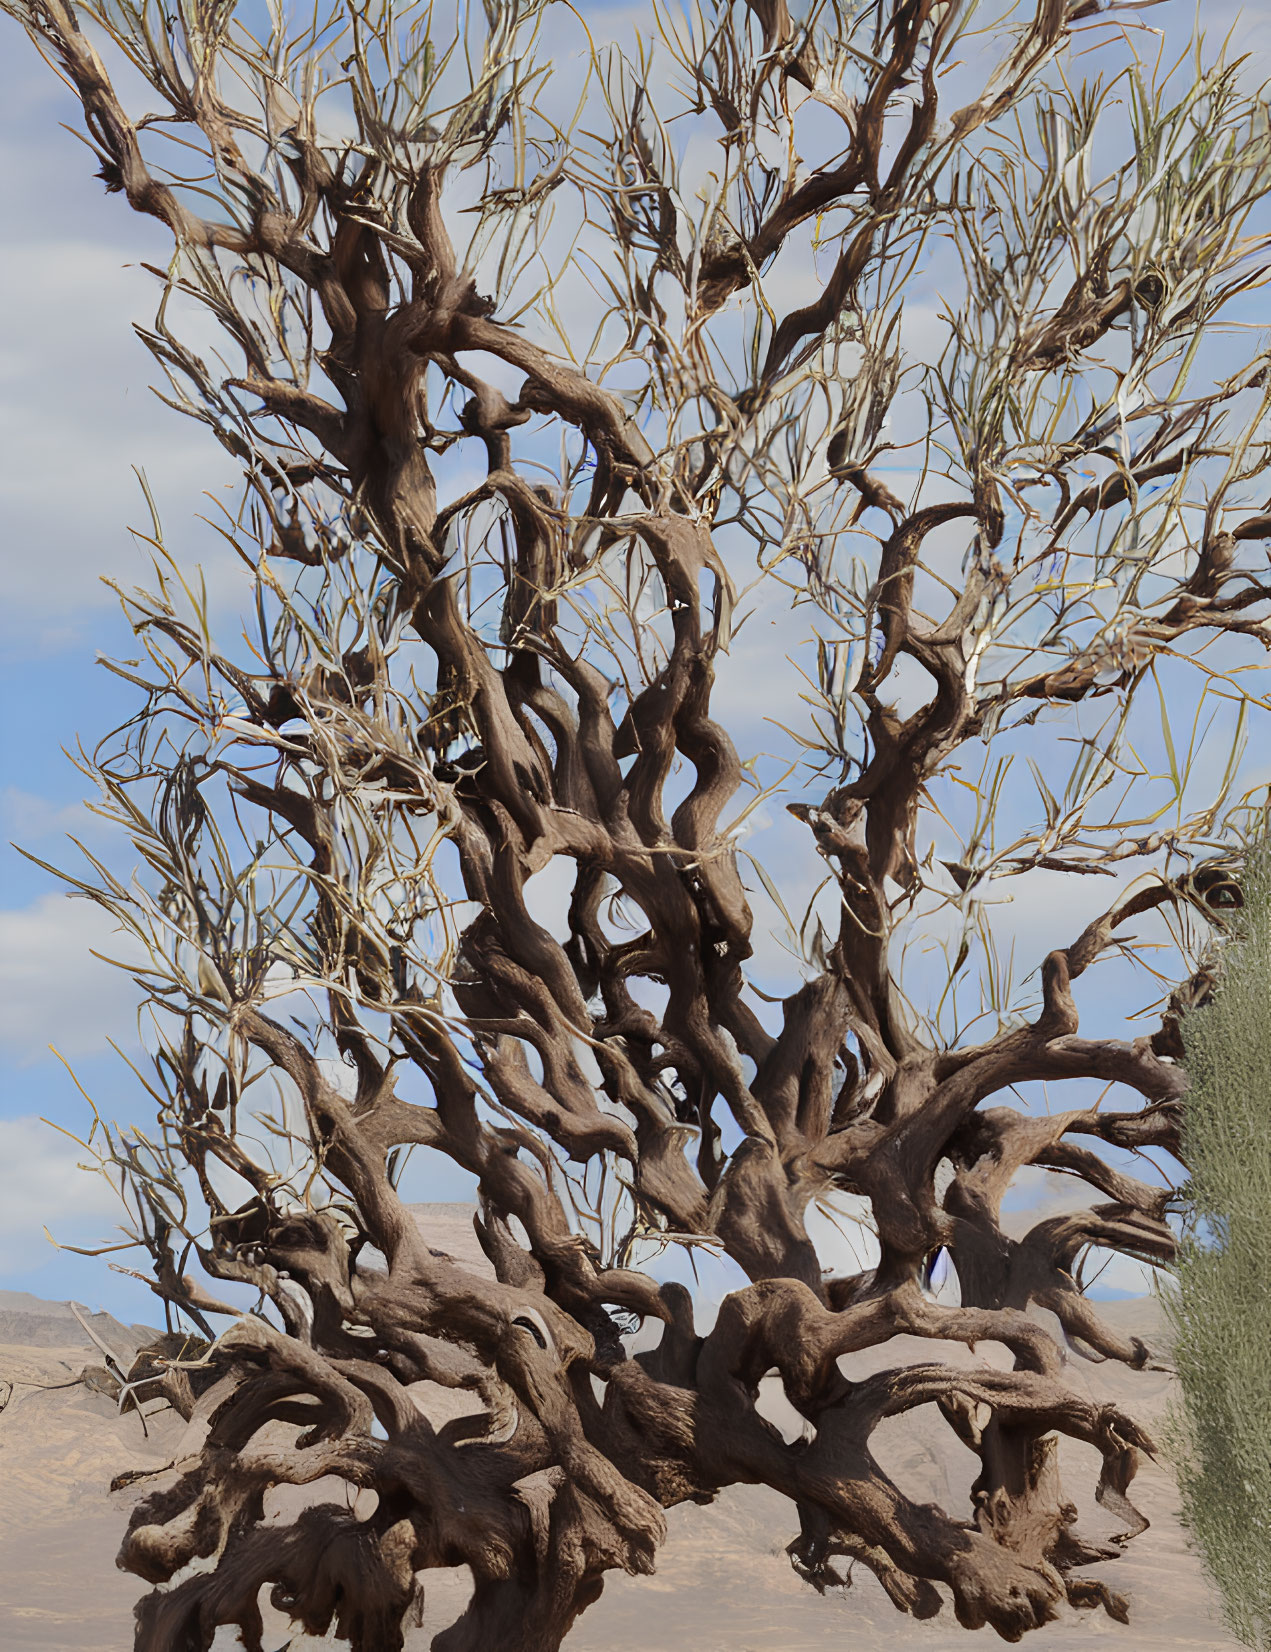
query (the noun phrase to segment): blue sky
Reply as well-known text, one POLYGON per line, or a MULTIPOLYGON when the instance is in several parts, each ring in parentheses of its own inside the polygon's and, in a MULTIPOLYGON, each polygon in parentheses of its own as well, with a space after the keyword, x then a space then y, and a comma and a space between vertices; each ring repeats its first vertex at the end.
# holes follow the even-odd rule
MULTIPOLYGON (((96 652, 127 653, 128 634, 102 575, 137 581, 144 571, 125 525, 143 520, 133 465, 146 469, 190 553, 212 565, 219 561, 211 535, 194 523, 202 490, 225 479, 218 453, 150 394, 151 362, 130 327, 153 317, 154 284, 136 262, 164 257, 161 235, 104 195, 85 147, 58 125, 75 119, 72 102, 13 23, 0 20, 0 182, 9 229, 3 263, 4 324, 0 334, 0 528, 4 586, 0 617, 0 1018, 0 1284, 108 1304, 153 1319, 150 1293, 95 1264, 55 1252, 42 1235, 44 1221, 70 1242, 89 1242, 113 1228, 117 1206, 99 1178, 77 1172, 75 1146, 38 1122, 41 1116, 82 1131, 88 1111, 65 1070, 46 1048, 55 1043, 107 1115, 134 1116, 133 1092, 107 1038, 128 1044, 135 1028, 134 991, 124 974, 94 960, 87 948, 109 946, 107 926, 87 903, 64 899, 49 876, 14 852, 9 839, 54 862, 74 860, 68 831, 101 848, 106 837, 81 804, 87 784, 61 750, 105 733, 132 709, 126 687, 94 663, 96 652)), ((234 600, 222 559, 225 611, 234 600)))
MULTIPOLYGON (((205 568, 216 613, 228 622, 246 589, 244 574, 213 534, 196 520, 205 498, 231 479, 223 453, 200 429, 166 409, 149 391, 154 366, 130 326, 152 320, 157 286, 139 263, 167 261, 163 234, 101 190, 89 152, 58 124, 74 124, 76 107, 12 22, 0 19, 0 218, 7 230, 0 275, 0 686, 0 1215, 0 1286, 103 1304, 127 1318, 154 1318, 152 1300, 142 1286, 47 1245, 43 1223, 71 1244, 110 1234, 117 1208, 99 1179, 77 1171, 75 1146, 39 1120, 83 1130, 88 1110, 65 1068, 47 1049, 55 1043, 105 1114, 125 1119, 144 1116, 134 1085, 106 1040, 134 1045, 133 989, 124 974, 92 959, 89 947, 109 949, 110 937, 95 908, 62 897, 53 879, 7 846, 12 838, 43 858, 72 863, 68 831, 113 857, 120 855, 80 805, 87 785, 61 752, 109 731, 132 709, 131 690, 94 664, 95 653, 128 654, 129 636, 101 576, 140 581, 145 568, 126 526, 145 520, 134 465, 152 481, 172 545, 205 568)), ((1086 892, 1060 882, 1030 912, 1029 923, 1061 922, 1046 946, 1068 940, 1086 892)), ((1271 65, 1271 4, 1245 6, 1239 42, 1271 65)), ((417 1188, 420 1197, 462 1196, 463 1180, 434 1174, 417 1188)), ((1235 8, 1209 3, 1204 18, 1215 36, 1235 17, 1235 8)), ((588 18, 640 17, 641 7, 588 8, 588 18)), ((1158 15, 1184 24, 1190 10, 1172 4, 1158 15)), ((739 675, 729 692, 744 697, 747 686, 739 675)))

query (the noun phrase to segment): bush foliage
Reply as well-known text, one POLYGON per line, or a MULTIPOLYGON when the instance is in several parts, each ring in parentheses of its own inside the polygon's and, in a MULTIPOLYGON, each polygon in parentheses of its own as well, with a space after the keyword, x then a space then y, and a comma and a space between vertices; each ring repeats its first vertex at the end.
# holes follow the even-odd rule
POLYGON ((1222 1594, 1225 1621, 1240 1641, 1263 1652, 1271 1646, 1271 1273, 1267 1272, 1271 1253, 1271 840, 1265 839, 1249 856, 1244 881, 1245 903, 1236 932, 1223 949, 1216 993, 1182 1020, 1185 1061, 1191 1081, 1183 1140, 1191 1174, 1187 1225, 1177 1263, 1177 1288, 1165 1296, 1166 1309, 1176 1333, 1175 1355, 1183 1399, 1173 1411, 1166 1437, 1179 1472, 1184 1517, 1209 1574, 1222 1594))

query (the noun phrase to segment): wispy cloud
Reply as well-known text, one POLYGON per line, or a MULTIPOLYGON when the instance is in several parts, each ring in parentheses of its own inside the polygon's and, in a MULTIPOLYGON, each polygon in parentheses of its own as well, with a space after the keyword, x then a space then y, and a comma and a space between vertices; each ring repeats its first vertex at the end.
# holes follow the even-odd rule
POLYGON ((0 580, 0 628, 9 646, 26 656, 46 654, 79 639, 115 599, 101 577, 145 583, 146 565, 126 528, 148 518, 132 466, 143 467, 152 480, 169 534, 179 535, 183 562, 205 561, 216 590, 240 607, 242 576, 230 551, 190 520, 209 506, 203 490, 219 490, 236 472, 206 431, 177 416, 149 392, 159 371, 133 330, 152 323, 161 287, 139 264, 167 262, 162 231, 105 197, 90 155, 57 125, 75 122, 76 109, 15 26, 6 18, 0 26, 0 209, 7 227, 0 282, 0 440, 6 459, 0 475, 0 535, 7 548, 0 580))
POLYGON ((81 838, 87 833, 106 829, 106 823, 87 809, 83 802, 59 803, 16 786, 6 786, 0 792, 0 827, 6 837, 21 845, 49 837, 71 835, 81 838))
POLYGON ((69 1057, 103 1050, 109 1038, 127 1042, 133 1034, 138 993, 127 973, 92 956, 93 950, 112 958, 123 955, 124 941, 103 911, 87 902, 49 893, 24 908, 0 910, 0 1050, 23 1064, 39 1059, 51 1043, 69 1057))
POLYGON ((57 1242, 88 1244, 109 1236, 125 1210, 104 1177, 78 1167, 92 1161, 80 1146, 37 1117, 25 1116, 0 1121, 0 1275, 24 1272, 48 1261, 50 1246, 43 1229, 47 1226, 57 1242))

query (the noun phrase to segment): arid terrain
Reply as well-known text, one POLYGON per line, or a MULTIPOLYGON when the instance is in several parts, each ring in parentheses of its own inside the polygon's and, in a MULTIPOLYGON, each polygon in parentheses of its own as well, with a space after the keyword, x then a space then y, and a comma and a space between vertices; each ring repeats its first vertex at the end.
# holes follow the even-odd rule
MULTIPOLYGON (((0 1291, 0 1403, 0 1571, 0 1646, 7 1652, 127 1652, 138 1583, 113 1566, 132 1491, 109 1495, 109 1480, 124 1469, 161 1468, 179 1450, 184 1426, 172 1414, 119 1416, 115 1400, 73 1379, 102 1358, 68 1305, 0 1291)), ((670 1535, 653 1578, 614 1577, 569 1639, 572 1652, 817 1652, 831 1648, 910 1647, 928 1652, 999 1643, 990 1630, 968 1636, 947 1613, 923 1623, 898 1614, 871 1575, 858 1568, 851 1588, 821 1598, 796 1578, 782 1550, 796 1527, 788 1504, 765 1488, 737 1487, 706 1508, 691 1505, 669 1512, 670 1535)), ((1147 1464, 1135 1484, 1134 1498, 1153 1523, 1120 1560, 1091 1570, 1129 1597, 1132 1619, 1128 1628, 1101 1616, 1070 1614, 1025 1642, 1037 1652, 1064 1652, 1089 1646, 1140 1652, 1215 1652, 1236 1646, 1217 1620, 1213 1599, 1176 1519, 1174 1486, 1164 1467, 1147 1464)), ((918 1412, 877 1437, 880 1456, 905 1490, 926 1500, 961 1502, 973 1477, 974 1460, 940 1421, 918 1412)), ((1073 1356, 1073 1380, 1134 1410, 1150 1424, 1170 1396, 1169 1375, 1088 1363, 1073 1356)), ((483 1266, 464 1206, 420 1207, 432 1244, 483 1266)), ((465 1574, 434 1574, 423 1623, 410 1637, 411 1652, 424 1652, 433 1633, 462 1610, 465 1574)), ((1160 1345, 1160 1312, 1150 1298, 1105 1304, 1109 1319, 1160 1345)), ((99 1337, 120 1354, 141 1344, 147 1333, 99 1315, 89 1321, 99 1337)), ((1087 1513, 1096 1474, 1080 1446, 1069 1457, 1068 1487, 1087 1513)), ((991 1359, 1003 1350, 949 1345, 949 1359, 991 1359)), ((269 1651, 289 1645, 285 1620, 271 1613, 269 1651)), ((876 1368, 913 1352, 893 1346, 872 1356, 876 1368)), ((780 1427, 782 1398, 774 1395, 768 1413, 780 1427)), ((298 1636, 290 1652, 305 1652, 319 1643, 298 1636)), ((239 1642, 225 1632, 224 1652, 239 1642)))

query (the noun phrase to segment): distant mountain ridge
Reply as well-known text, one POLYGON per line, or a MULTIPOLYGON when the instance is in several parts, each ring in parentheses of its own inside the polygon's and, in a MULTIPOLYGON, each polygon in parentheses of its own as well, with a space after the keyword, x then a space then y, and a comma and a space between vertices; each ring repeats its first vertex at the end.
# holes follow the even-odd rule
MULTIPOLYGON (((60 1348, 93 1350, 95 1346, 78 1319, 70 1302, 48 1300, 27 1292, 0 1290, 0 1345, 34 1348, 60 1348)), ((92 1330, 115 1351, 129 1354, 161 1333, 150 1327, 124 1324, 106 1312, 90 1312, 80 1304, 75 1304, 92 1330)))

